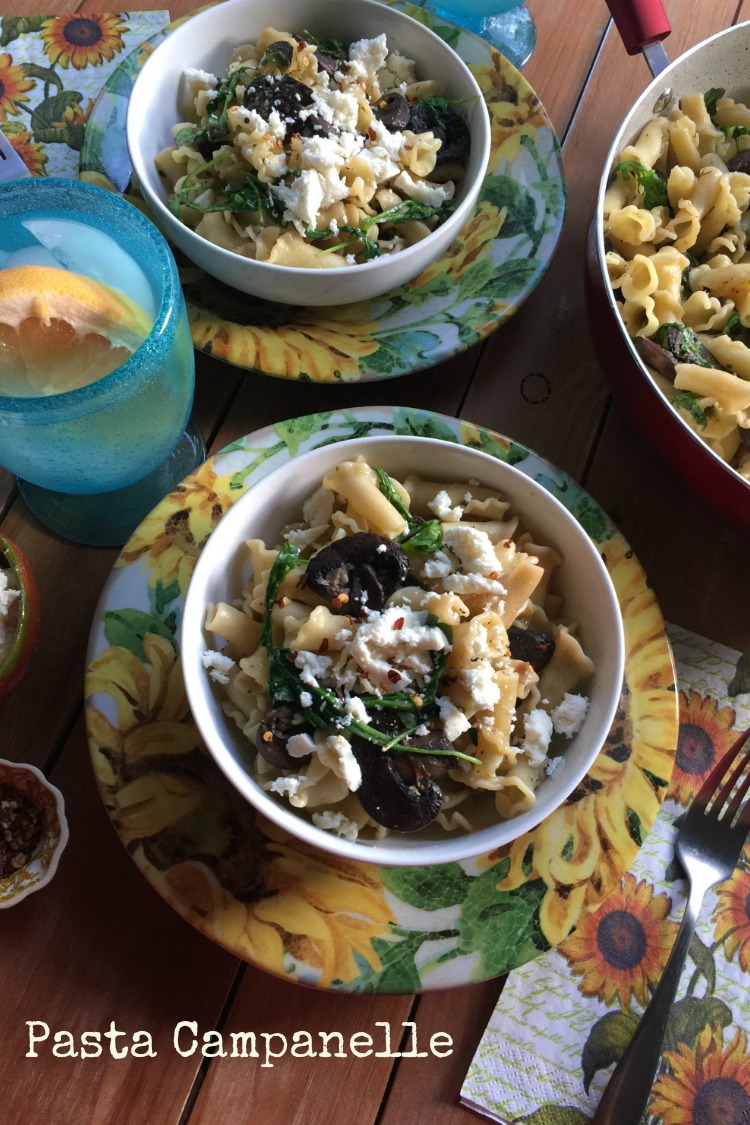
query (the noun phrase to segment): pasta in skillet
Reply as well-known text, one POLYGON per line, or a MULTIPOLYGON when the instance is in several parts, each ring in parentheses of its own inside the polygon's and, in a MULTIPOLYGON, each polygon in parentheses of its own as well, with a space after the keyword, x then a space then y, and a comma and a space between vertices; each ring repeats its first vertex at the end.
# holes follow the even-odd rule
POLYGON ((261 785, 324 828, 352 839, 415 830, 434 823, 446 831, 468 831, 488 815, 510 818, 534 806, 537 785, 556 768, 565 744, 583 725, 589 702, 579 691, 595 670, 581 645, 576 622, 566 621, 554 585, 561 558, 551 546, 535 543, 502 497, 478 484, 443 484, 412 475, 399 482, 360 457, 333 467, 303 506, 302 522, 286 527, 281 545, 271 548, 257 538, 245 543, 252 572, 236 604, 208 605, 205 626, 217 643, 203 654, 204 667, 225 693, 224 709, 258 750, 254 770, 261 785))
POLYGON ((682 96, 677 109, 649 121, 635 142, 619 154, 605 198, 604 219, 607 245, 606 264, 625 327, 658 386, 686 424, 698 434, 716 454, 750 481, 750 251, 747 245, 750 198, 750 108, 727 97, 722 89, 682 96))
POLYGON ((414 62, 389 47, 385 35, 351 44, 313 41, 308 31, 299 36, 267 27, 256 43, 237 47, 223 79, 195 69, 185 72, 180 100, 186 119, 173 127, 174 143, 156 157, 156 166, 169 191, 169 205, 174 214, 208 240, 244 256, 284 266, 334 268, 358 264, 383 254, 392 254, 427 236, 449 213, 457 179, 461 179, 471 139, 464 117, 441 96, 437 81, 417 79, 414 62))

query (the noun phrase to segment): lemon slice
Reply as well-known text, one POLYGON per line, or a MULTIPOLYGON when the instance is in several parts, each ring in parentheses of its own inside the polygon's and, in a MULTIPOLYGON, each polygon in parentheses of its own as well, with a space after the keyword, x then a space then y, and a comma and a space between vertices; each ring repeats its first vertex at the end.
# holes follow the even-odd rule
POLYGON ((147 337, 153 322, 143 308, 119 291, 103 283, 71 271, 44 266, 20 266, 0 271, 0 393, 21 396, 45 395, 61 393, 89 384, 109 373, 131 356, 147 337))

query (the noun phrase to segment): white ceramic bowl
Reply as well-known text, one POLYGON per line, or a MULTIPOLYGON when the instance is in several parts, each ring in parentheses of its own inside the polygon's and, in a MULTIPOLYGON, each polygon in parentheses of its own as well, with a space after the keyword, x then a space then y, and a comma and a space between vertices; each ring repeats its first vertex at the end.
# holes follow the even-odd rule
POLYGON ((481 92, 469 69, 444 41, 417 21, 375 0, 229 0, 221 5, 196 14, 170 34, 146 62, 135 83, 127 108, 127 145, 137 181, 158 227, 185 255, 211 275, 244 292, 278 302, 305 305, 339 305, 380 295, 412 279, 447 249, 471 215, 486 170, 490 147, 489 119, 481 92), (252 260, 212 244, 179 221, 167 208, 167 193, 153 162, 158 152, 173 143, 171 127, 183 119, 177 104, 180 79, 186 67, 198 68, 220 76, 225 73, 234 47, 255 40, 266 26, 298 33, 306 29, 320 37, 352 42, 386 33, 389 45, 417 62, 419 78, 438 78, 445 98, 474 99, 463 103, 472 138, 465 176, 457 186, 454 211, 429 237, 397 253, 357 265, 322 271, 282 266, 252 260))
POLYGON ((393 866, 447 863, 483 854, 508 843, 533 827, 563 802, 585 775, 606 738, 620 698, 624 666, 623 624, 616 595, 600 554, 579 524, 549 492, 514 468, 486 454, 453 443, 424 438, 395 436, 354 439, 316 449, 293 459, 258 482, 236 502, 213 531, 197 563, 186 598, 181 633, 182 666, 191 711, 209 751, 232 784, 260 812, 299 839, 332 853, 369 862, 393 866), (205 604, 237 599, 249 571, 242 545, 247 538, 262 538, 270 545, 278 544, 283 526, 301 518, 302 504, 332 467, 359 454, 399 479, 411 471, 445 482, 477 480, 505 495, 539 543, 551 545, 564 557, 557 584, 564 597, 564 616, 579 621, 583 647, 595 664, 596 673, 584 689, 591 702, 583 727, 566 745, 562 765, 538 787, 535 808, 509 821, 497 819, 491 797, 486 803, 486 820, 471 833, 456 836, 431 827, 413 834, 392 834, 377 842, 348 841, 320 829, 275 796, 264 791, 251 774, 256 750, 222 710, 222 693, 201 664, 201 653, 215 646, 215 639, 204 631, 205 604))

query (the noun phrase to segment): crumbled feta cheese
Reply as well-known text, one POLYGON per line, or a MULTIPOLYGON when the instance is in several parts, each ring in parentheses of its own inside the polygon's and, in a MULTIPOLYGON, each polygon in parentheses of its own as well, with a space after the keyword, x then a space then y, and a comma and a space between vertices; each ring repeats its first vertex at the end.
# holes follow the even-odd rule
POLYGON ((547 777, 553 776, 561 767, 563 765, 564 759, 563 755, 559 755, 548 759, 544 767, 544 772, 547 777))
POLYGON ((379 89, 384 92, 397 88, 402 89, 416 81, 416 69, 414 61, 401 54, 394 49, 388 55, 384 67, 377 74, 379 89))
POLYGON ((400 173, 397 178, 393 180, 393 186, 395 190, 418 202, 431 206, 439 206, 443 203, 453 198, 455 189, 451 180, 443 184, 433 184, 421 179, 416 179, 406 170, 400 173))
POLYGON ((454 742, 461 734, 470 729, 471 723, 464 713, 457 708, 447 696, 439 696, 436 701, 439 709, 439 714, 445 735, 450 742, 454 742))
POLYGON ((350 717, 364 723, 370 722, 370 717, 360 697, 356 696, 350 696, 345 703, 345 710, 350 717))
POLYGON ((372 39, 362 39, 352 44, 349 49, 350 73, 370 79, 374 78, 379 70, 384 66, 388 53, 386 36, 384 32, 379 36, 372 39))
POLYGON ((565 693, 561 702, 552 710, 551 715, 553 726, 556 733, 562 734, 569 738, 578 733, 582 726, 589 708, 589 699, 579 694, 565 693))
POLYGON ((502 583, 495 579, 491 579, 481 574, 471 573, 467 574, 454 574, 442 579, 445 590, 462 595, 484 593, 492 594, 502 598, 507 592, 502 583))
POLYGON ((447 491, 441 490, 434 498, 433 500, 428 502, 428 506, 438 519, 442 520, 457 521, 461 519, 463 514, 463 508, 460 506, 452 506, 450 497, 447 491))
POLYGON ((10 586, 8 577, 4 570, 0 570, 0 660, 5 656, 5 649, 9 647, 15 636, 15 622, 20 596, 20 591, 10 586))
POLYGON ((314 169, 304 169, 289 185, 277 184, 273 185, 273 192, 285 206, 284 219, 291 222, 301 231, 315 227, 318 212, 322 204, 324 192, 322 178, 314 169))
POLYGON ((488 661, 480 659, 466 668, 461 669, 459 678, 469 692, 475 707, 479 710, 484 710, 494 707, 500 697, 500 688, 497 681, 496 673, 488 661))
POLYGON ((332 832, 339 836, 353 841, 357 839, 359 830, 356 823, 339 811, 329 810, 312 813, 312 820, 315 825, 323 830, 332 832))
POLYGON ((350 791, 355 792, 362 785, 362 776, 360 767, 354 755, 349 741, 341 735, 329 735, 323 747, 317 747, 319 759, 340 778, 344 781, 350 791))
POLYGON ((444 540, 458 558, 463 572, 468 573, 497 576, 500 566, 497 554, 487 533, 468 525, 459 524, 455 526, 446 526, 443 530, 444 540))
POLYGON ((308 708, 312 706, 313 700, 312 695, 308 692, 301 692, 299 699, 300 706, 304 708, 308 708))
POLYGON ((303 733, 292 735, 287 739, 286 748, 289 755, 294 758, 302 758, 308 756, 316 751, 316 746, 312 738, 309 733, 303 732, 303 733))
POLYGON ((454 568, 454 564, 450 557, 442 550, 437 550, 426 560, 419 575, 424 578, 444 578, 451 574, 454 568))
POLYGON ((389 607, 381 613, 370 613, 359 627, 350 647, 350 655, 373 683, 387 691, 401 690, 413 681, 410 672, 425 676, 431 669, 432 665, 428 654, 450 648, 450 643, 443 632, 436 626, 427 624, 428 613, 397 605, 389 607))
POLYGON ((203 667, 209 671, 209 675, 211 679, 220 684, 227 684, 229 681, 229 673, 235 665, 235 661, 224 654, 214 650, 205 650, 200 657, 203 667))
POLYGON ((318 686, 319 679, 323 677, 331 667, 332 661, 331 657, 316 654, 308 651, 300 650, 294 655, 294 663, 300 672, 300 677, 303 683, 313 687, 318 686))
POLYGON ((553 731, 552 720, 548 713, 537 707, 525 716, 524 729, 524 739, 520 750, 527 758, 531 765, 540 765, 546 757, 553 731))
POLYGON ((313 100, 317 112, 326 120, 337 126, 343 132, 356 133, 360 104, 358 99, 346 91, 331 89, 323 89, 316 92, 313 100))
POLYGON ((281 796, 285 796, 291 799, 297 796, 303 783, 306 779, 302 776, 281 776, 273 780, 269 786, 269 790, 281 796))

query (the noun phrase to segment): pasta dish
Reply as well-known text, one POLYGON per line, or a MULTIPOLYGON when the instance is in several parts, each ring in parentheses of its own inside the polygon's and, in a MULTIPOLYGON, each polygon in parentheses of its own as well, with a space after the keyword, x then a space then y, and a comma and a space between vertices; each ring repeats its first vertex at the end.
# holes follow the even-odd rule
POLYGON ((470 831, 483 816, 511 818, 535 806, 537 786, 558 767, 567 741, 582 728, 589 700, 579 691, 595 670, 578 637, 577 623, 565 619, 555 580, 562 559, 552 546, 535 542, 503 497, 476 482, 443 484, 410 474, 401 482, 359 457, 336 465, 303 505, 301 522, 287 526, 277 547, 252 538, 244 545, 253 572, 236 601, 207 605, 205 628, 216 640, 202 655, 202 663, 223 694, 223 709, 249 739, 257 782, 321 827, 349 839, 415 831, 433 824, 446 831, 470 831))
POLYGON ((449 213, 457 179, 461 179, 470 145, 469 129, 459 110, 442 97, 439 83, 431 78, 418 79, 414 62, 388 46, 385 34, 345 46, 336 41, 318 41, 308 32, 296 35, 268 27, 256 42, 237 47, 223 78, 192 68, 184 73, 179 102, 186 119, 172 127, 174 143, 156 156, 157 169, 168 188, 170 211, 202 237, 240 255, 283 266, 335 269, 397 252, 427 236, 449 213))
POLYGON ((720 457, 750 481, 750 252, 747 245, 750 196, 750 107, 726 97, 722 89, 682 96, 677 109, 649 121, 635 142, 619 154, 604 201, 606 264, 625 327, 654 381, 684 421, 720 457))

